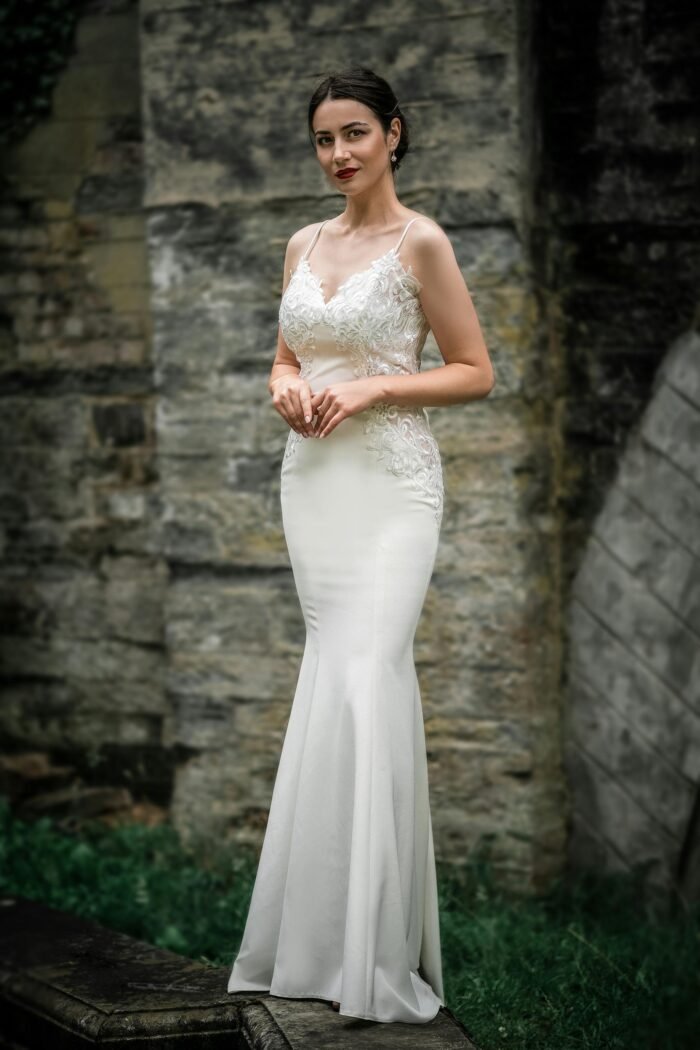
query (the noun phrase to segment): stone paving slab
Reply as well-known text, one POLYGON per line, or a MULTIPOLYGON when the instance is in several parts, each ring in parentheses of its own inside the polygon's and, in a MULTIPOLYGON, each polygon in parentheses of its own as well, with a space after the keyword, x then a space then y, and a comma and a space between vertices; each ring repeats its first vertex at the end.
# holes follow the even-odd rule
POLYGON ((0 898, 0 1050, 61 1050, 105 1046, 113 1050, 262 1050, 314 1050, 318 1048, 422 1048, 426 1050, 478 1050, 464 1027, 443 1007, 434 1021, 421 1025, 375 1022, 345 1017, 332 1010, 328 1001, 313 999, 289 1000, 263 993, 227 993, 228 968, 208 966, 109 929, 97 923, 21 897, 0 898))
POLYGON ((387 1050, 479 1050, 464 1027, 447 1009, 442 1008, 434 1020, 423 1025, 398 1022, 386 1023, 344 1016, 334 1011, 326 1000, 293 1000, 269 996, 261 1000, 284 1033, 291 1050, 320 1050, 331 1047, 335 1050, 350 1050, 354 1048, 387 1050))

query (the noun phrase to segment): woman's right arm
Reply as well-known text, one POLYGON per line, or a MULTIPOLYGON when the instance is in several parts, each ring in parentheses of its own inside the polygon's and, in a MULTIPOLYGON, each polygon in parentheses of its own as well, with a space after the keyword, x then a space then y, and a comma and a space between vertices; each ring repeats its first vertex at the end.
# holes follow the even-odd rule
MULTIPOLYGON (((311 436, 315 435, 313 416, 311 405, 311 390, 307 381, 299 377, 300 364, 296 356, 288 347, 278 325, 278 335, 277 348, 268 383, 268 387, 275 408, 290 426, 299 433, 311 436)), ((283 295, 303 249, 301 245, 306 243, 307 227, 292 235, 288 243, 285 255, 282 293, 283 295)))

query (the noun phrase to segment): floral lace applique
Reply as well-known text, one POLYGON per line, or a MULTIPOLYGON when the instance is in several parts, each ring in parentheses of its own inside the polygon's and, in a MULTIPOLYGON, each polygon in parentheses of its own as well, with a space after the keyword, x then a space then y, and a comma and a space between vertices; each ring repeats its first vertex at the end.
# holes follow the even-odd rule
MULTIPOLYGON (((314 332, 317 325, 324 323, 332 329, 339 352, 347 357, 357 378, 380 374, 414 374, 420 371, 422 350, 430 328, 418 298, 420 284, 410 268, 404 269, 394 248, 364 269, 347 279, 327 303, 323 298, 322 285, 303 257, 293 274, 280 304, 279 320, 284 340, 300 361, 300 376, 305 379, 312 371, 315 349, 314 332)), ((381 403, 367 409, 364 431, 368 439, 367 447, 376 452, 393 474, 411 478, 417 487, 432 502, 438 527, 442 518, 444 494, 440 453, 424 409, 381 403)), ((290 428, 281 469, 288 464, 302 436, 290 428)))
POLYGON ((398 476, 408 476, 424 494, 432 505, 437 523, 440 528, 443 513, 444 493, 441 458, 438 445, 430 430, 428 421, 422 409, 383 403, 368 409, 368 417, 363 430, 369 439, 366 447, 379 453, 379 459, 384 461, 391 472, 398 476))
MULTIPOLYGON (((290 427, 285 447, 281 469, 283 471, 290 460, 299 442, 304 436, 290 427)), ((311 362, 306 359, 300 361, 301 366, 299 372, 300 378, 307 378, 311 371, 311 362)))

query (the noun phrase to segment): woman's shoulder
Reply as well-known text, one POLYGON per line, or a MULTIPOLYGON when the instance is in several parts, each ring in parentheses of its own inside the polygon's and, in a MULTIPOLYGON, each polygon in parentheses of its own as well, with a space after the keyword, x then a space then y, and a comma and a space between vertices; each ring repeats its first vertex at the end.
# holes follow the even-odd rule
MULTIPOLYGON (((429 216, 415 211, 407 211, 404 215, 404 228, 410 223, 409 235, 412 243, 418 251, 428 252, 437 250, 450 244, 449 239, 440 224, 429 216)), ((325 223, 331 223, 336 216, 332 216, 325 219, 315 221, 301 227, 290 236, 287 247, 288 257, 293 260, 298 260, 311 242, 315 235, 325 223)))
POLYGON ((403 239, 403 253, 417 276, 430 273, 437 265, 454 259, 454 250, 452 244, 442 226, 432 218, 416 211, 406 217, 406 225, 410 224, 403 239))
POLYGON ((406 221, 411 223, 408 235, 417 247, 437 247, 449 239, 443 228, 437 221, 426 215, 418 212, 411 212, 406 214, 406 221), (413 219, 420 220, 414 223, 413 219))
POLYGON ((314 235, 323 223, 329 220, 317 220, 302 227, 295 231, 290 237, 288 241, 288 249, 292 252, 301 254, 314 235))
MULTIPOLYGON (((292 233, 287 242, 285 254, 285 275, 291 274, 299 263, 302 256, 310 243, 312 238, 321 225, 321 222, 317 221, 304 226, 292 233)), ((285 276, 284 286, 286 288, 287 276, 285 276)))

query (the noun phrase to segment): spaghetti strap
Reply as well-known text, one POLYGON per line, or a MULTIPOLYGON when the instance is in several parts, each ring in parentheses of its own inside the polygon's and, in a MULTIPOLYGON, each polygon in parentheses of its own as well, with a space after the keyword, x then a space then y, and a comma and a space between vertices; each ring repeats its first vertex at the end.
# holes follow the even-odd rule
POLYGON ((319 226, 315 232, 309 244, 302 255, 302 259, 305 259, 317 240, 323 227, 328 220, 324 220, 319 226))
POLYGON ((395 251, 398 253, 404 238, 411 224, 420 216, 416 216, 410 220, 407 224, 404 229, 397 245, 396 246, 395 251))

